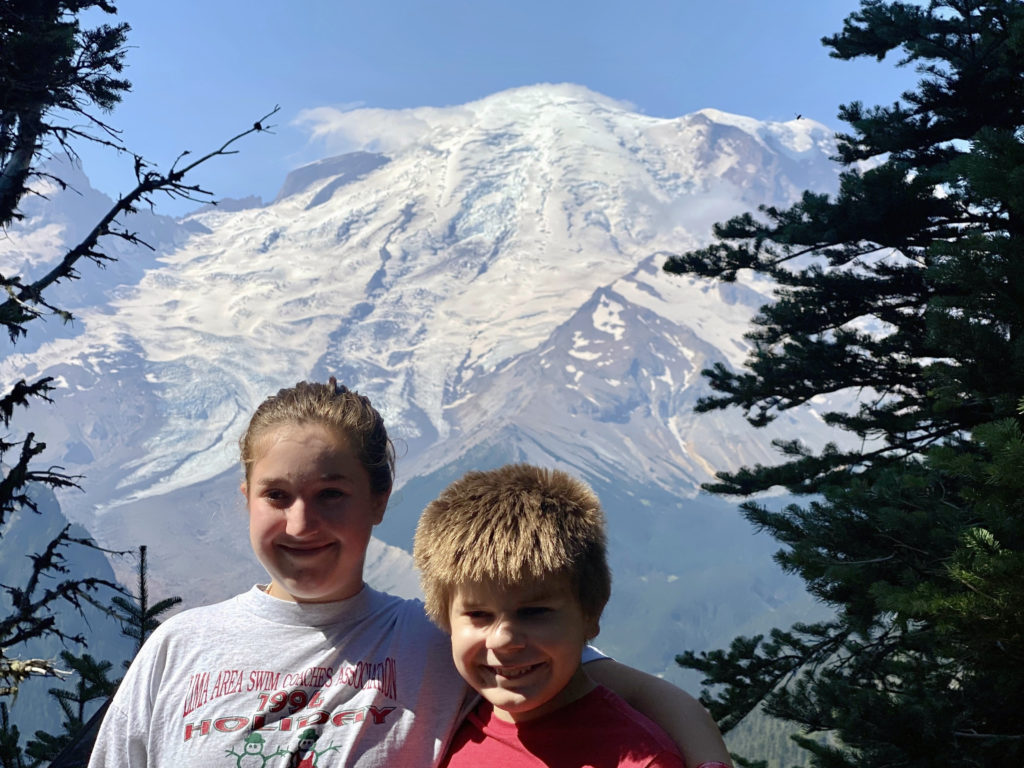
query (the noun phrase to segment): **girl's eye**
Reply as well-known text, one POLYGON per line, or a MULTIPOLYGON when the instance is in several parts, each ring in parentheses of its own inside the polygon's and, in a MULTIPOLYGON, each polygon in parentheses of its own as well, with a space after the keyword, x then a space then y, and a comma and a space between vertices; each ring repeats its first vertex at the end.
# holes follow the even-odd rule
POLYGON ((332 488, 320 490, 319 494, 320 498, 327 500, 333 500, 341 498, 345 495, 340 489, 332 488))

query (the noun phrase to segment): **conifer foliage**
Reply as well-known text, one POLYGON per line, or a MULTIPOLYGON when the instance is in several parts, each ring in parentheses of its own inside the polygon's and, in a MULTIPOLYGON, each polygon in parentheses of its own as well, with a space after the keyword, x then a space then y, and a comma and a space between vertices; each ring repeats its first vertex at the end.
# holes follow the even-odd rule
MULTIPOLYGON (((182 602, 182 597, 176 596, 163 599, 154 604, 150 604, 148 581, 147 545, 140 545, 138 552, 138 568, 137 593, 132 600, 118 594, 111 599, 111 613, 121 622, 122 634, 135 641, 133 657, 138 654, 149 635, 161 624, 158 617, 182 602)), ((131 658, 123 663, 126 670, 131 662, 131 658)))
MULTIPOLYGON (((184 162, 189 153, 185 150, 167 171, 157 170, 122 144, 118 133, 101 119, 130 87, 121 76, 128 26, 123 23, 84 28, 80 18, 87 10, 116 17, 117 7, 105 0, 6 0, 0 4, 0 234, 18 245, 18 231, 10 226, 19 219, 18 204, 33 191, 32 180, 43 176, 64 187, 64 182, 40 169, 44 159, 59 151, 75 159, 75 142, 94 141, 135 157, 135 183, 57 263, 35 275, 0 272, 0 286, 7 296, 0 303, 0 325, 14 343, 25 335, 27 324, 41 317, 56 316, 70 322, 71 312, 47 302, 47 293, 57 282, 80 279, 83 264, 109 261, 103 245, 110 236, 143 247, 148 247, 123 222, 143 204, 152 206, 154 193, 208 203, 209 193, 185 180, 189 171, 215 157, 235 153, 232 145, 247 134, 269 130, 267 120, 277 108, 214 150, 184 162)), ((15 693, 18 684, 32 674, 48 674, 54 665, 38 660, 27 666, 8 657, 17 645, 41 634, 61 634, 51 611, 61 601, 77 606, 84 600, 94 600, 97 587, 107 586, 93 579, 66 578, 55 587, 39 589, 39 581, 68 575, 61 549, 71 544, 86 544, 65 532, 43 553, 32 557, 36 565, 31 582, 23 588, 4 584, 18 611, 0 619, 0 695, 15 693)), ((31 431, 13 438, 7 431, 19 408, 50 398, 55 386, 49 376, 32 381, 21 380, 0 395, 0 459, 4 464, 0 483, 0 527, 20 510, 38 511, 30 489, 36 483, 56 488, 76 486, 79 478, 64 474, 59 467, 36 467, 33 460, 46 448, 31 431)))
MULTIPOLYGON (((27 334, 29 324, 43 316, 72 321, 71 312, 54 304, 49 294, 56 283, 82 278, 82 268, 111 260, 105 246, 112 237, 140 247, 149 247, 125 223, 143 205, 153 207, 155 193, 206 203, 211 193, 188 181, 191 170, 213 158, 237 152, 233 145, 246 135, 271 129, 267 122, 277 107, 213 150, 195 156, 184 150, 169 168, 159 169, 125 147, 118 132, 104 118, 131 87, 122 76, 129 25, 116 22, 117 8, 110 0, 0 0, 0 235, 18 247, 19 205, 26 195, 38 194, 40 178, 65 189, 67 183, 45 171, 45 160, 58 153, 77 160, 75 147, 84 142, 97 143, 134 158, 133 186, 116 200, 88 231, 68 234, 79 239, 53 264, 40 266, 31 259, 23 260, 25 272, 14 272, 0 264, 0 327, 15 344, 27 334), (116 20, 89 27, 84 18, 116 20)), ((68 546, 95 546, 90 540, 72 536, 66 527, 41 553, 31 554, 32 572, 25 584, 0 584, 11 606, 0 617, 0 699, 0 743, 3 766, 21 764, 17 733, 8 726, 7 707, 23 683, 36 676, 63 676, 55 659, 19 658, 23 645, 39 637, 57 637, 71 646, 85 646, 87 637, 64 633, 59 622, 59 611, 81 609, 84 603, 99 604, 101 590, 121 591, 117 584, 71 572, 64 554, 68 546)), ((30 429, 11 435, 13 423, 27 424, 29 417, 14 414, 36 402, 50 400, 55 388, 52 377, 18 381, 0 395, 0 536, 12 525, 31 525, 30 513, 39 511, 33 495, 33 487, 75 488, 80 478, 65 474, 60 467, 37 465, 45 446, 30 429)), ((138 628, 140 640, 151 628, 156 615, 167 608, 165 601, 152 608, 142 605, 138 628)))
POLYGON ((88 707, 96 701, 103 701, 113 695, 119 681, 110 679, 109 674, 112 668, 111 662, 95 660, 88 652, 78 656, 68 651, 61 651, 61 663, 75 676, 72 688, 49 688, 50 695, 57 700, 63 713, 62 732, 56 735, 40 730, 36 731, 35 738, 26 744, 25 755, 33 760, 33 765, 50 764, 81 732, 87 720, 88 707))
POLYGON ((0 38, 4 52, 0 59, 0 102, 4 106, 0 130, 0 227, 21 217, 16 208, 33 176, 39 174, 35 160, 50 139, 72 153, 76 137, 112 144, 117 133, 96 114, 112 109, 131 85, 121 76, 128 25, 123 23, 82 29, 77 15, 94 7, 113 15, 117 10, 102 0, 6 0, 0 7, 0 38))
POLYGON ((839 137, 840 187, 834 196, 807 193, 789 209, 766 207, 715 226, 712 246, 668 259, 664 269, 730 282, 751 271, 776 281, 775 299, 755 317, 747 369, 737 372, 720 363, 705 372, 715 393, 698 404, 699 411, 740 407, 754 428, 765 425, 785 410, 838 393, 858 393, 856 408, 826 412, 823 418, 850 437, 815 451, 795 439, 778 443, 782 462, 721 474, 709 490, 746 497, 779 485, 808 500, 776 511, 752 500, 741 505, 747 518, 781 542, 778 562, 804 579, 810 592, 837 611, 833 620, 735 640, 728 650, 680 655, 680 664, 701 671, 718 692, 704 699, 725 730, 757 707, 831 738, 801 740, 816 766, 951 766, 1024 765, 1024 618, 1024 447, 1018 403, 1024 392, 1024 3, 1019 0, 933 0, 927 3, 863 1, 838 34, 822 40, 836 58, 900 56, 899 64, 917 67, 921 82, 892 106, 844 105, 839 115, 851 128, 839 137))

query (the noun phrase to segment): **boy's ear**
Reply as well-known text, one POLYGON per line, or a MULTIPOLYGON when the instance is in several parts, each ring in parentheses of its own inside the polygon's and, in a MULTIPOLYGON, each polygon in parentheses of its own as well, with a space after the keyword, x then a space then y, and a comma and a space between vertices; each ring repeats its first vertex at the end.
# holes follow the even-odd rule
POLYGON ((243 480, 240 485, 239 489, 242 495, 247 499, 248 494, 247 493, 247 483, 243 480))
POLYGON ((587 617, 585 624, 585 627, 587 632, 586 641, 592 640, 600 634, 600 617, 587 617))

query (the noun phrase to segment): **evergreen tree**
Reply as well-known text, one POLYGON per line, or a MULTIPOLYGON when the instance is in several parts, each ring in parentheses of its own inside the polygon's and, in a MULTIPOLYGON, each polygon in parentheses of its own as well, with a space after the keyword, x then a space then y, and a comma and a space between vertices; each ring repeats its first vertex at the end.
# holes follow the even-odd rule
MULTIPOLYGON (((90 262, 101 264, 110 259, 103 244, 112 236, 138 246, 147 246, 124 223, 142 205, 154 206, 154 193, 208 203, 209 193, 185 180, 194 168, 217 156, 234 153, 233 144, 248 134, 267 130, 266 121, 277 108, 217 148, 194 159, 186 150, 165 170, 158 170, 123 145, 117 132, 101 119, 131 87, 121 75, 129 27, 123 23, 84 28, 81 20, 87 12, 115 17, 118 9, 108 0, 1 0, 0 5, 0 235, 17 243, 18 207, 34 179, 43 176, 63 187, 65 182, 40 170, 41 161, 56 151, 75 159, 76 142, 97 142, 135 157, 133 187, 119 198, 80 241, 68 249, 57 263, 38 274, 0 274, 5 299, 0 304, 0 325, 14 343, 25 335, 27 323, 49 314, 71 321, 70 312, 49 302, 48 292, 56 282, 81 278, 79 270, 90 262)), ((97 591, 105 587, 120 590, 116 585, 70 572, 62 552, 68 545, 95 546, 90 540, 72 537, 66 527, 41 553, 32 555, 33 569, 25 585, 1 585, 11 599, 12 608, 0 617, 0 696, 15 697, 19 686, 31 676, 60 675, 53 659, 18 659, 19 646, 40 636, 55 636, 72 645, 85 645, 85 637, 63 633, 56 616, 60 607, 81 608, 83 602, 98 602, 97 591)), ((6 433, 0 436, 0 533, 13 514, 22 510, 38 512, 31 490, 36 483, 55 488, 75 487, 80 478, 65 474, 60 467, 39 467, 33 462, 45 448, 31 430, 19 436, 7 435, 15 409, 49 398, 54 389, 52 377, 20 381, 0 394, 0 420, 6 433)), ((6 746, 11 732, 5 728, 1 733, 6 746)))
MULTIPOLYGON (((159 616, 182 602, 182 598, 178 596, 169 597, 159 601, 150 607, 149 600, 147 561, 147 547, 142 544, 139 548, 137 592, 133 601, 119 595, 112 598, 111 605, 111 612, 121 622, 122 634, 136 641, 133 657, 137 654, 150 634, 159 626, 159 616)), ((131 658, 124 662, 125 669, 131 664, 131 658)))
POLYGON ((8 708, 6 702, 0 701, 0 768, 24 768, 23 752, 20 745, 20 736, 19 729, 10 722, 8 708))
POLYGON ((87 653, 77 656, 64 650, 60 655, 62 662, 75 676, 75 682, 71 689, 63 688, 50 688, 49 692, 59 703, 63 714, 62 731, 56 735, 40 730, 35 731, 35 738, 27 743, 24 754, 34 761, 33 765, 48 764, 69 744, 79 736, 87 719, 89 704, 98 701, 104 701, 113 695, 119 681, 108 679, 112 664, 108 661, 98 661, 87 653))
POLYGON ((116 144, 116 132, 99 118, 96 111, 109 112, 130 88, 129 82, 121 77, 128 24, 104 25, 82 30, 78 15, 92 7, 113 15, 117 10, 105 0, 5 0, 0 7, 0 102, 3 106, 0 136, 0 227, 20 217, 16 208, 33 176, 39 174, 34 162, 50 138, 73 154, 73 138, 116 144))
POLYGON ((816 451, 796 439, 778 443, 783 462, 725 473, 708 489, 746 497, 779 485, 809 500, 778 511, 752 500, 741 505, 747 518, 784 544, 776 558, 785 569, 801 576, 812 594, 836 609, 835 620, 735 640, 728 650, 679 656, 680 664, 703 671, 708 683, 724 686, 707 704, 726 731, 762 702, 770 714, 836 737, 826 742, 797 737, 817 766, 964 766, 1024 764, 1024 631, 1019 609, 1024 581, 1024 458, 1016 403, 1024 392, 1024 7, 1021 0, 934 0, 926 4, 864 0, 839 34, 823 39, 835 58, 883 57, 896 50, 922 74, 918 87, 887 108, 845 104, 839 115, 853 130, 839 137, 839 159, 846 167, 834 197, 807 193, 789 209, 766 207, 715 226, 712 246, 669 259, 664 269, 732 282, 746 270, 773 278, 776 298, 755 317, 747 370, 735 371, 720 363, 705 372, 715 393, 698 404, 701 411, 740 406, 755 428, 819 395, 856 392, 859 404, 852 411, 832 410, 823 418, 851 436, 816 451))

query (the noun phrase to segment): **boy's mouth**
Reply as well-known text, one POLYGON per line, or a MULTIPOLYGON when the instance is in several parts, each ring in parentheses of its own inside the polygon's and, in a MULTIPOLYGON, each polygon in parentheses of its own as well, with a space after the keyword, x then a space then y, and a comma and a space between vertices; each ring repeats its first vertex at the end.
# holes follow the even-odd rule
POLYGON ((489 666, 488 668, 497 676, 509 679, 516 679, 524 676, 532 672, 541 667, 543 663, 536 663, 534 664, 508 667, 498 666, 489 666))

